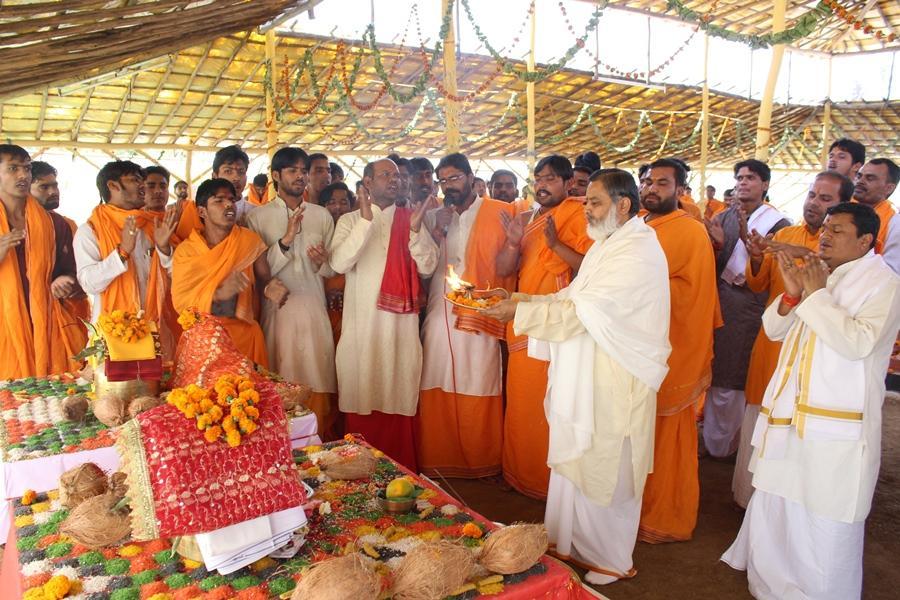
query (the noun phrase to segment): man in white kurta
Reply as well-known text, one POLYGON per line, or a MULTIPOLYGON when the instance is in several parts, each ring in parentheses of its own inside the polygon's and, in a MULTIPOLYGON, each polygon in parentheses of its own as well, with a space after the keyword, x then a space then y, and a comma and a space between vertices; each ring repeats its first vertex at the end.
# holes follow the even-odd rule
POLYGON ((656 393, 668 370, 670 303, 667 262, 653 229, 635 215, 639 207, 638 192, 631 175, 619 170, 595 175, 589 185, 585 203, 589 234, 596 242, 586 254, 577 276, 567 288, 548 296, 515 296, 485 314, 507 319, 513 307, 515 332, 550 343, 550 365, 545 410, 550 429, 548 462, 551 472, 545 519, 553 553, 587 569, 587 582, 604 584, 635 575, 631 558, 639 526, 641 498, 647 474, 652 470, 656 393))
POLYGON ((733 567, 748 571, 749 591, 758 599, 850 600, 861 596, 864 523, 870 509, 881 458, 881 410, 885 389, 884 378, 900 322, 900 280, 873 250, 878 223, 870 206, 844 203, 829 209, 819 244, 820 257, 808 257, 800 268, 785 254, 778 255, 786 292, 764 312, 763 325, 770 339, 784 340, 775 374, 768 385, 753 435, 751 467, 754 489, 738 538, 721 559, 733 567))
POLYGON ((269 248, 267 258, 273 276, 281 280, 291 293, 282 308, 267 299, 263 305, 261 323, 266 340, 270 369, 287 379, 310 386, 313 391, 307 403, 317 416, 319 435, 326 440, 335 439, 334 425, 337 415, 337 387, 334 362, 334 345, 330 321, 327 314, 324 289, 324 278, 334 275, 327 263, 326 247, 330 244, 334 228, 332 215, 322 206, 302 202, 307 180, 306 152, 298 148, 286 147, 276 152, 272 160, 272 175, 277 187, 277 197, 247 214, 247 226, 260 235, 269 248))
MULTIPOLYGON (((340 411, 346 414, 347 432, 363 433, 369 442, 409 467, 415 467, 415 451, 413 442, 412 419, 416 412, 422 360, 418 312, 396 313, 377 308, 385 272, 399 188, 399 171, 391 160, 379 160, 366 166, 363 180, 370 197, 360 199, 360 208, 340 217, 330 247, 330 264, 334 271, 346 275, 341 336, 336 351, 336 361, 340 411)), ((424 202, 410 218, 408 249, 418 273, 427 278, 437 267, 438 249, 428 232, 421 228, 424 211, 434 206, 424 202)))

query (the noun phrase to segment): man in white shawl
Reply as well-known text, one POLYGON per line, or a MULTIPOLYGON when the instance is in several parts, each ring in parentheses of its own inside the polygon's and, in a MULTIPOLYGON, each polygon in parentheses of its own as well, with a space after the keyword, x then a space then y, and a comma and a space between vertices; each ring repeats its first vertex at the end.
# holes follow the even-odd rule
POLYGON ((881 454, 881 415, 887 367, 900 324, 900 279, 873 250, 880 220, 869 205, 842 203, 829 209, 819 241, 819 256, 810 256, 799 266, 785 254, 778 255, 786 291, 763 315, 764 332, 773 340, 784 340, 777 368, 767 388, 752 438, 753 454, 750 465, 754 488, 738 537, 722 559, 734 568, 747 570, 750 593, 758 599, 850 600, 861 596, 864 528, 877 479, 881 454))
POLYGON ((529 335, 531 354, 549 350, 550 366, 545 411, 550 428, 548 465, 552 468, 545 519, 553 553, 587 569, 587 582, 605 584, 634 575, 632 556, 639 524, 642 493, 647 474, 652 470, 656 393, 667 372, 667 359, 671 349, 668 338, 670 307, 667 262, 653 230, 637 217, 639 194, 632 176, 616 168, 594 173, 587 190, 585 206, 589 234, 596 242, 585 256, 577 276, 568 287, 555 294, 544 296, 515 295, 485 313, 503 321, 514 320, 515 333, 529 335))

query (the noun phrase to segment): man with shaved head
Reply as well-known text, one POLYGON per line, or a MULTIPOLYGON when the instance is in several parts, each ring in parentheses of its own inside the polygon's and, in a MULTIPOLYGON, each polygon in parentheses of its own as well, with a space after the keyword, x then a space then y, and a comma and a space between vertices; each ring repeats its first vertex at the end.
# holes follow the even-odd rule
POLYGON ((401 199, 401 179, 398 167, 393 160, 381 159, 366 165, 363 175, 364 187, 369 193, 360 195, 358 210, 343 215, 337 223, 330 247, 330 264, 333 270, 346 276, 342 333, 335 352, 340 411, 346 414, 346 431, 362 433, 368 442, 416 472, 413 420, 417 410, 422 358, 422 348, 419 336, 420 285, 418 276, 429 277, 437 266, 438 248, 422 223, 426 210, 434 207, 433 201, 423 202, 414 210, 397 202, 401 199))

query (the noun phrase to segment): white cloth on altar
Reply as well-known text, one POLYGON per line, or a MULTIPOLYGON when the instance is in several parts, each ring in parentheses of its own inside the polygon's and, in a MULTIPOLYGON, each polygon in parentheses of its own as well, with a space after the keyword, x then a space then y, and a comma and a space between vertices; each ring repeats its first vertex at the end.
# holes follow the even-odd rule
MULTIPOLYGON (((445 392, 476 396, 498 396, 501 392, 501 360, 499 340, 489 335, 459 330, 455 326, 457 318, 453 311, 453 305, 444 300, 449 289, 445 277, 447 265, 451 265, 461 278, 465 271, 465 256, 472 227, 483 202, 483 198, 476 198, 472 205, 460 215, 454 211, 445 239, 439 250, 438 266, 430 282, 426 316, 422 330, 423 348, 423 363, 420 390, 426 390, 438 388, 445 392)), ((437 211, 442 209, 437 209, 426 214, 426 224, 429 229, 433 228, 437 211)))
MULTIPOLYGON (((363 415, 376 411, 388 414, 412 416, 416 414, 422 363, 422 348, 419 336, 419 317, 418 313, 398 314, 376 309, 386 262, 395 208, 391 206, 384 210, 372 205, 373 219, 369 221, 361 217, 359 210, 343 215, 338 221, 330 248, 330 264, 334 271, 346 275, 341 337, 336 350, 336 365, 341 411, 363 415)), ((438 260, 438 249, 427 230, 423 226, 419 232, 410 232, 409 249, 420 276, 427 277, 434 273, 438 260)))
MULTIPOLYGON (((123 262, 115 250, 103 258, 92 226, 87 222, 78 227, 73 239, 73 248, 77 269, 77 279, 85 293, 90 294, 92 310, 91 319, 95 323, 102 311, 101 293, 118 277, 128 270, 128 264, 123 262)), ((142 308, 146 298, 146 289, 149 278, 152 254, 155 250, 154 242, 148 238, 142 229, 137 229, 135 247, 131 254, 130 263, 136 271, 142 308)), ((172 257, 160 253, 160 265, 171 274, 172 257)))
MULTIPOLYGON (((743 285, 746 280, 745 273, 749 257, 745 244, 739 239, 720 277, 729 284, 738 285, 743 285)), ((747 230, 748 234, 755 230, 762 235, 766 235, 774 225, 786 217, 768 203, 764 202, 747 218, 747 230)))
POLYGON ((720 559, 733 568, 747 571, 750 592, 757 600, 849 600, 861 598, 863 568, 864 522, 845 523, 816 516, 800 504, 758 489, 751 498, 738 537, 720 559))
POLYGON ((632 555, 640 522, 641 496, 635 496, 631 459, 631 441, 626 438, 623 445, 617 484, 609 506, 601 507, 585 497, 572 482, 555 471, 551 471, 545 517, 545 524, 551 546, 558 555, 571 558, 581 563, 615 574, 595 572, 592 578, 599 577, 594 583, 609 583, 623 577, 631 576, 633 564, 632 555))
POLYGON ((762 316, 766 333, 772 340, 785 340, 776 370, 767 388, 752 440, 754 450, 750 465, 754 488, 787 498, 819 516, 848 523, 865 520, 870 508, 881 460, 882 410, 887 368, 900 324, 900 277, 894 274, 879 255, 872 253, 839 267, 828 277, 826 287, 810 295, 785 316, 778 315, 778 303, 773 303, 762 316), (861 411, 862 419, 848 420, 800 413, 804 404, 814 410, 861 411), (793 418, 792 425, 770 424, 765 411, 775 418, 793 418), (811 353, 803 363, 788 370, 792 348, 797 347, 797 363, 811 353), (801 387, 796 376, 798 371, 808 373, 808 384, 801 387))
POLYGON ((753 450, 751 442, 754 429, 760 410, 760 405, 746 404, 740 432, 740 439, 732 481, 732 490, 735 503, 746 509, 753 493, 752 476, 749 465, 753 450))
POLYGON ((704 408, 703 435, 704 445, 711 455, 717 457, 728 457, 738 449, 741 428, 746 402, 744 390, 735 390, 713 386, 708 389, 704 408))
POLYGON ((317 393, 336 393, 337 387, 334 360, 335 351, 331 326, 326 307, 324 288, 324 278, 334 275, 327 262, 317 269, 307 255, 307 248, 322 243, 327 249, 333 236, 334 226, 332 215, 321 206, 304 202, 301 230, 286 253, 278 245, 285 232, 289 216, 293 213, 280 196, 265 204, 256 208, 247 215, 248 227, 259 234, 268 247, 267 259, 272 275, 282 281, 290 293, 287 302, 280 308, 267 299, 263 303, 261 324, 264 332, 271 369, 286 379, 308 385, 317 393))

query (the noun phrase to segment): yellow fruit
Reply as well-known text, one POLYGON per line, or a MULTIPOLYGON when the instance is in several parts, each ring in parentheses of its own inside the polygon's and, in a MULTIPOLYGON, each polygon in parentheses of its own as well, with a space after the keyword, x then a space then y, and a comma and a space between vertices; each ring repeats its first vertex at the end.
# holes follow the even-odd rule
POLYGON ((397 478, 390 482, 387 487, 385 492, 386 498, 398 498, 411 496, 414 491, 414 486, 407 480, 403 478, 397 478))

